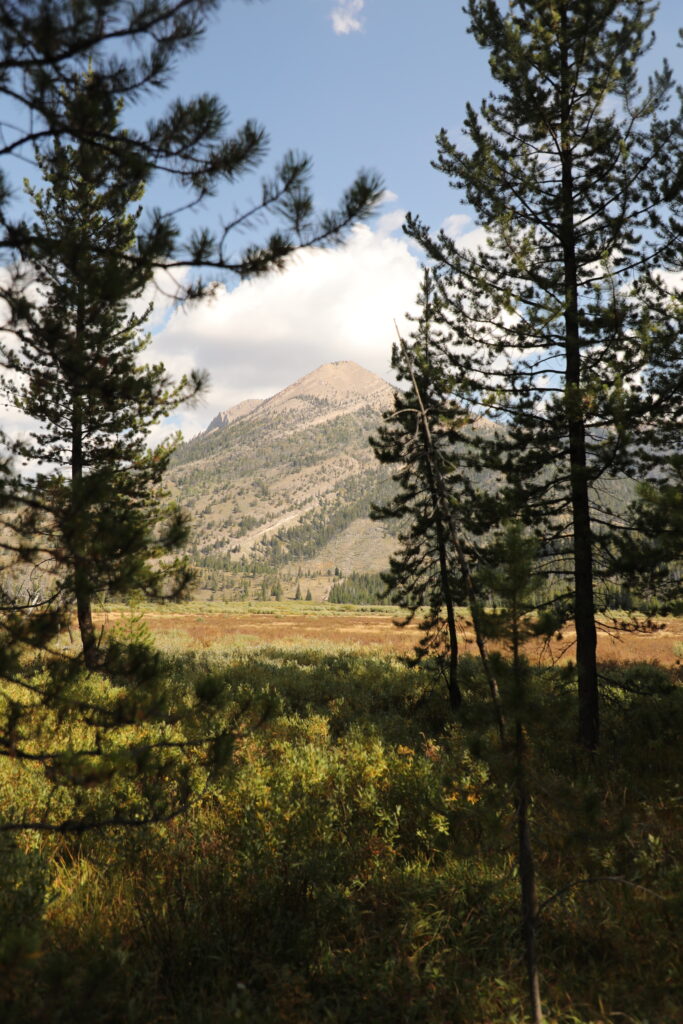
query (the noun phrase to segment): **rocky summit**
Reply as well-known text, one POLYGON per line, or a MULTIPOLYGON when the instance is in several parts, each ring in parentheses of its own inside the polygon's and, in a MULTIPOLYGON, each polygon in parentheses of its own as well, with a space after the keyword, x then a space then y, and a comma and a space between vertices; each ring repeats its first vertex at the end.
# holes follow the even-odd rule
POLYGON ((394 490, 390 469, 377 462, 367 440, 379 428, 382 412, 393 405, 393 388, 386 381, 355 363, 346 361, 323 365, 267 399, 246 400, 214 417, 205 431, 177 449, 170 473, 170 483, 178 499, 193 517, 192 560, 200 569, 202 589, 225 597, 261 595, 274 578, 286 597, 303 583, 317 599, 325 597, 334 579, 352 572, 376 572, 386 568, 396 541, 383 526, 369 520, 370 504, 387 500, 394 490))

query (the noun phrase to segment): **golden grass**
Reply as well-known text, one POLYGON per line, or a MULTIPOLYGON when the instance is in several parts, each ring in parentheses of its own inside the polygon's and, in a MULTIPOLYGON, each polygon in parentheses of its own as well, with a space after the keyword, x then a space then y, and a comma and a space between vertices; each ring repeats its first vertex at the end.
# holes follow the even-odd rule
MULTIPOLYGON (((399 653, 411 652, 421 636, 417 621, 402 627, 395 622, 402 617, 399 609, 386 607, 370 608, 297 601, 266 602, 196 602, 180 605, 141 605, 132 610, 120 605, 108 606, 95 616, 99 625, 109 628, 138 614, 161 643, 174 638, 180 646, 208 648, 216 646, 270 643, 332 644, 382 649, 399 653)), ((598 652, 601 661, 656 661, 667 667, 679 663, 683 649, 683 618, 665 617, 649 622, 626 617, 622 614, 600 621, 598 652)), ((574 659, 576 638, 573 626, 568 624, 560 637, 549 642, 531 641, 526 651, 532 661, 540 663, 564 663, 574 659)), ((463 612, 459 617, 462 652, 477 653, 469 617, 463 612)))

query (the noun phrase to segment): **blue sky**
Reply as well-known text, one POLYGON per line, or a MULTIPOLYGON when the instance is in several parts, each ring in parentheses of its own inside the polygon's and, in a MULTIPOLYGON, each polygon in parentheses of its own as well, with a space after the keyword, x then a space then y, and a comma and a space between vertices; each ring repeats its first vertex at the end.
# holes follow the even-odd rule
MULTIPOLYGON (((334 206, 361 166, 379 171, 384 179, 389 196, 372 222, 355 230, 348 245, 339 251, 309 253, 296 259, 285 273, 246 283, 224 280, 214 301, 187 311, 167 309, 158 300, 151 358, 162 358, 177 375, 199 365, 210 371, 213 387, 201 407, 184 412, 173 420, 189 436, 203 428, 217 412, 247 397, 266 397, 328 360, 352 359, 389 378, 394 319, 404 326, 403 314, 412 308, 420 276, 420 253, 410 246, 400 230, 406 210, 417 213, 435 229, 447 222, 465 242, 480 238, 458 196, 429 164, 436 154, 435 135, 443 126, 457 142, 468 99, 476 105, 491 87, 486 55, 470 36, 460 0, 224 0, 198 50, 181 60, 164 100, 206 91, 218 94, 230 110, 233 126, 253 117, 266 126, 272 141, 264 172, 289 148, 305 151, 314 157, 313 191, 321 208, 334 206)), ((679 24, 683 24, 679 0, 663 0, 655 26, 659 40, 644 69, 667 55, 680 81, 683 77, 683 50, 676 48, 679 24)), ((236 204, 258 193, 259 172, 234 187, 225 188, 217 199, 189 219, 189 225, 214 224, 236 204)), ((175 205, 181 197, 159 182, 149 198, 165 206, 175 205)), ((131 114, 135 120, 151 116, 155 107, 141 104, 131 114)), ((18 165, 15 181, 26 171, 18 165)))
POLYGON ((488 78, 487 58, 467 32, 467 20, 456 0, 286 0, 247 3, 229 0, 222 7, 199 51, 183 61, 173 85, 181 94, 202 90, 217 92, 228 105, 235 125, 252 116, 266 125, 271 137, 273 158, 291 146, 314 155, 315 191, 322 205, 333 205, 361 165, 381 171, 390 190, 397 194, 403 207, 422 211, 428 218, 441 219, 453 207, 453 197, 441 176, 430 168, 435 134, 443 126, 457 132, 468 96, 478 97, 485 91, 488 78))
MULTIPOLYGON (((314 157, 316 195, 322 205, 333 205, 360 166, 378 169, 403 208, 420 213, 428 223, 436 224, 458 209, 458 198, 429 163, 435 157, 435 135, 443 126, 457 139, 468 99, 476 104, 491 87, 487 57, 469 33, 462 0, 253 0, 224 0, 199 50, 180 64, 171 91, 184 95, 202 90, 216 92, 229 107, 234 125, 254 116, 269 130, 273 159, 290 147, 310 153, 314 157)), ((656 24, 658 43, 648 65, 661 55, 683 68, 683 52, 675 46, 678 25, 683 25, 683 12, 678 0, 662 0, 656 24)))

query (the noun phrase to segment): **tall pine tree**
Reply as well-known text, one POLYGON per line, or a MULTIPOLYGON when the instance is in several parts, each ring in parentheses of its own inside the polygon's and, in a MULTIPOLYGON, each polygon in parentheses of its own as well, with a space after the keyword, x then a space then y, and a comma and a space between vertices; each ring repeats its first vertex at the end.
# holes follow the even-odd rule
POLYGON ((501 737, 505 733, 496 682, 490 666, 481 624, 481 611, 473 571, 477 558, 476 535, 486 492, 476 472, 476 430, 467 408, 455 397, 448 332, 434 327, 441 306, 429 273, 425 272, 418 302, 422 310, 410 344, 400 337, 393 350, 392 365, 399 379, 406 382, 406 390, 396 390, 393 410, 387 412, 377 437, 371 442, 380 461, 399 466, 393 478, 400 486, 390 504, 372 509, 373 518, 403 520, 399 549, 390 560, 390 571, 384 578, 397 602, 410 612, 409 622, 424 605, 430 610, 421 623, 424 635, 418 649, 419 657, 435 652, 446 655, 449 698, 454 710, 461 705, 462 695, 458 679, 459 648, 456 604, 468 606, 501 737))
MULTIPOLYGON (((33 510, 32 535, 24 538, 24 550, 32 544, 51 580, 44 597, 75 604, 86 666, 94 669, 99 661, 91 605, 97 596, 143 591, 150 596, 179 595, 190 577, 185 561, 167 557, 187 539, 187 523, 179 508, 169 503, 161 482, 174 446, 173 441, 148 449, 149 428, 199 391, 203 382, 200 374, 174 384, 161 365, 140 366, 140 355, 150 339, 143 329, 150 309, 138 314, 130 310, 131 301, 140 298, 148 276, 136 257, 136 231, 142 195, 138 164, 122 136, 114 152, 85 141, 76 146, 56 145, 36 155, 47 186, 44 190, 29 189, 37 216, 30 257, 37 295, 14 328, 18 343, 1 350, 14 375, 6 379, 5 392, 14 405, 38 424, 27 439, 13 442, 14 454, 40 467, 38 475, 17 482, 15 499, 33 510)), ((119 102, 110 100, 107 110, 87 76, 65 102, 67 117, 85 128, 91 123, 116 139, 119 102)), ((20 517, 9 525, 27 533, 20 517)))
MULTIPOLYGON (((46 258, 51 242, 40 222, 11 216, 9 179, 2 175, 12 156, 30 158, 36 142, 46 154, 51 144, 58 150, 83 147, 122 167, 138 187, 159 176, 173 179, 183 190, 179 211, 195 206, 258 167, 268 151, 268 138, 264 128, 252 119, 228 134, 228 107, 216 96, 206 94, 172 101, 168 109, 141 128, 125 127, 110 115, 122 98, 129 104, 165 89, 178 57, 198 45, 219 0, 112 0, 86 0, 75 5, 68 0, 8 0, 0 19, 0 93, 5 99, 0 146, 0 250, 7 258, 0 279, 1 328, 17 336, 20 345, 42 314, 33 310, 33 260, 46 258), (70 98, 87 77, 88 115, 75 114, 70 98)), ((178 210, 147 209, 135 226, 136 243, 127 252, 132 290, 164 273, 164 289, 179 298, 202 296, 211 285, 198 269, 204 267, 212 280, 224 272, 245 276, 284 266, 287 256, 301 247, 336 243, 352 224, 368 215, 382 190, 376 175, 359 173, 335 210, 317 215, 309 186, 311 159, 290 151, 261 183, 258 199, 246 209, 233 209, 231 215, 184 238, 179 229, 178 210), (172 273, 179 266, 198 268, 182 280, 172 273), (235 235, 242 238, 236 252, 235 235)), ((20 564, 3 575, 0 610, 12 616, 13 632, 43 638, 56 628, 55 607, 38 622, 37 609, 46 607, 42 585, 22 587, 30 546, 16 531, 21 521, 32 538, 39 511, 16 476, 7 439, 0 430, 0 526, 19 540, 0 530, 4 561, 20 564), (30 604, 31 622, 20 620, 30 604)), ((17 356, 8 356, 9 344, 0 358, 0 367, 14 367, 17 356)), ((106 257, 92 236, 93 259, 106 257)))
POLYGON ((222 697, 214 681, 199 685, 191 721, 164 686, 158 655, 136 639, 109 644, 103 665, 91 619, 91 601, 102 592, 180 593, 188 577, 172 553, 185 533, 185 522, 159 489, 171 445, 147 452, 146 439, 151 424, 197 390, 200 378, 174 385, 161 367, 137 367, 144 344, 145 314, 132 315, 127 305, 160 270, 176 298, 200 297, 211 284, 194 272, 183 281, 173 277, 174 266, 206 268, 211 281, 225 272, 248 276, 281 266, 297 248, 338 242, 351 225, 369 213, 382 190, 377 176, 361 172, 330 213, 316 214, 309 186, 311 162, 306 156, 289 152, 261 183, 257 200, 184 238, 179 231, 178 213, 205 200, 261 165, 269 147, 265 130, 252 119, 228 134, 229 111, 218 97, 206 94, 176 101, 142 128, 124 127, 118 118, 121 98, 131 104, 166 88, 178 57, 197 45, 219 0, 7 0, 0 17, 0 93, 5 103, 0 129, 0 249, 6 256, 0 287, 5 344, 0 364, 13 371, 7 387, 19 407, 39 420, 29 440, 5 448, 18 456, 14 464, 0 456, 0 547, 3 572, 0 585, 0 754, 31 770, 42 769, 48 783, 74 799, 49 801, 37 821, 8 817, 0 828, 80 829, 103 824, 141 823, 179 812, 196 790, 186 753, 201 749, 209 770, 228 756, 230 726, 205 708, 222 697), (2 175, 13 155, 29 159, 37 143, 48 186, 35 194, 38 215, 31 221, 11 216, 9 182, 2 175), (183 190, 178 210, 149 210, 138 220, 141 189, 157 176, 171 177, 183 190), (85 673, 55 641, 76 603, 86 663, 106 669, 110 681, 85 673), (17 477, 18 461, 36 456, 42 463, 36 476, 17 477), (56 729, 46 741, 48 720, 56 729))
POLYGON ((442 296, 442 319, 454 335, 451 358, 456 394, 466 394, 475 410, 502 424, 498 436, 481 445, 481 461, 507 479, 492 523, 518 511, 540 536, 540 551, 559 586, 558 599, 570 601, 576 628, 580 739, 590 749, 599 743, 599 715, 596 631, 599 574, 612 572, 610 533, 621 524, 616 478, 640 479, 657 468, 680 438, 683 367, 679 309, 662 273, 680 260, 680 237, 674 215, 683 193, 683 129, 680 116, 665 116, 675 86, 666 64, 640 91, 635 73, 648 46, 656 6, 647 0, 516 0, 507 13, 493 0, 468 0, 472 34, 489 53, 490 72, 501 89, 475 109, 468 105, 462 148, 441 131, 436 166, 464 196, 487 233, 488 245, 471 252, 443 231, 434 234, 416 217, 408 216, 406 229, 434 262, 442 296))

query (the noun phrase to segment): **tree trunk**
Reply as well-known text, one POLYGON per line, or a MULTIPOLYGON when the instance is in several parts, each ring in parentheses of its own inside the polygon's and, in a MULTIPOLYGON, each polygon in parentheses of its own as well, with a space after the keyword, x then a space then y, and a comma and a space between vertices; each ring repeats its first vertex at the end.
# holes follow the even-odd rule
POLYGON ((78 621, 82 644, 84 661, 87 668, 95 671, 99 666, 100 661, 97 640, 92 618, 91 600, 83 565, 81 560, 77 559, 77 565, 75 575, 75 589, 78 621))
POLYGON ((522 926, 522 933, 527 971, 531 1017, 533 1024, 542 1024, 543 1018, 541 1002, 536 950, 537 904, 535 877, 535 871, 528 818, 529 797, 524 764, 525 756, 524 730, 521 722, 517 720, 515 749, 517 778, 516 809, 518 829, 518 860, 521 896, 522 926))
MULTIPOLYGON (((567 50, 564 46, 562 58, 562 105, 561 152, 562 174, 561 193, 562 221, 561 232, 563 252, 565 307, 565 407, 568 427, 570 462, 570 484, 574 550, 574 617, 577 640, 577 662, 579 709, 579 741, 590 750, 596 749, 599 741, 599 704, 598 695, 593 560, 585 433, 585 412, 581 387, 581 343, 579 319, 577 262, 574 216, 573 143, 570 120, 570 81, 567 50)), ((567 30, 567 12, 562 9, 563 35, 567 30)))
POLYGON ((440 572, 443 595, 446 606, 447 623, 449 638, 449 681, 448 685, 450 702, 453 710, 457 710, 462 704, 462 695, 458 682, 458 643, 455 616, 455 608, 451 592, 446 545, 441 516, 440 503, 435 492, 435 483, 430 465, 429 471, 430 485, 432 492, 432 501, 435 506, 435 523, 439 556, 440 572))
POLYGON ((453 523, 449 519, 452 541, 456 551, 461 572, 465 581, 468 595, 469 608, 481 663, 488 685, 497 725, 501 746, 505 746, 505 721, 501 706, 499 688, 491 667, 481 622, 480 606, 466 553, 453 523))
MULTIPOLYGON (((458 682, 458 643, 455 616, 455 607, 451 590, 446 539, 444 528, 444 504, 446 500, 445 489, 436 465, 434 444, 424 403, 414 372, 411 358, 404 341, 396 327, 397 334, 407 362, 412 383, 420 410, 420 429, 423 439, 426 458, 427 480, 434 514, 442 591, 446 608, 449 639, 449 681, 448 685, 450 702, 454 711, 462 705, 462 694, 458 682)), ((446 514, 445 521, 449 523, 450 517, 446 514)))
MULTIPOLYGON (((96 670, 100 663, 97 639, 92 618, 92 609, 87 560, 77 551, 78 538, 75 538, 73 551, 74 589, 84 662, 88 669, 96 670)), ((72 417, 71 484, 71 497, 74 520, 78 522, 81 518, 81 512, 83 481, 82 425, 79 413, 75 410, 72 417)))

